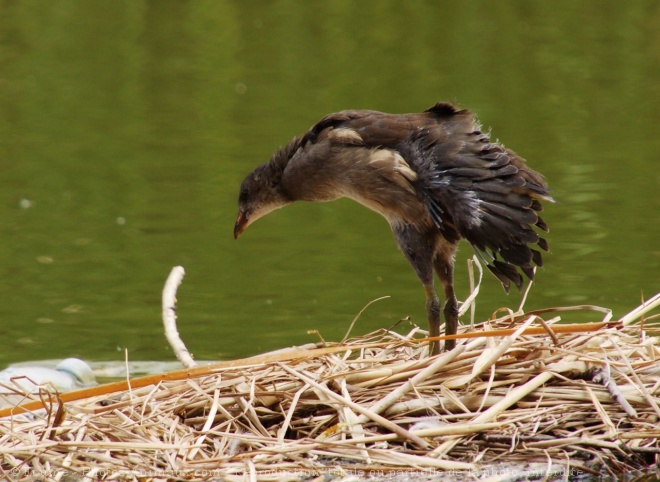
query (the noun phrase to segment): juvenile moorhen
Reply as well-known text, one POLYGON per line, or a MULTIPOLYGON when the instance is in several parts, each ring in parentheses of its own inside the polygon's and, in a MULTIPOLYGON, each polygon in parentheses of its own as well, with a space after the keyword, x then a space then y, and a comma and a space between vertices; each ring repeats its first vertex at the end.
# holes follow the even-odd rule
MULTIPOLYGON (((273 154, 270 161, 257 167, 245 178, 240 189, 238 214, 234 229, 235 239, 254 221, 274 210, 295 201, 330 201, 342 197, 350 198, 382 215, 389 223, 397 243, 424 286, 430 337, 440 335, 440 303, 434 287, 433 270, 443 285, 445 296, 444 312, 447 336, 457 332, 457 303, 453 287, 454 257, 459 240, 465 238, 508 292, 511 283, 521 290, 523 279, 517 268, 532 280, 534 276, 533 265, 542 266, 542 254, 529 246, 535 244, 547 252, 548 244, 533 228, 549 231, 537 213, 542 210, 541 200, 553 202, 543 177, 528 167, 523 158, 498 143, 491 142, 487 134, 482 132, 472 113, 447 103, 439 103, 422 113, 391 114, 368 110, 348 110, 326 115, 307 132, 273 154)), ((439 354, 439 341, 432 341, 430 354, 439 354)), ((455 340, 445 340, 445 350, 453 349, 455 340)))

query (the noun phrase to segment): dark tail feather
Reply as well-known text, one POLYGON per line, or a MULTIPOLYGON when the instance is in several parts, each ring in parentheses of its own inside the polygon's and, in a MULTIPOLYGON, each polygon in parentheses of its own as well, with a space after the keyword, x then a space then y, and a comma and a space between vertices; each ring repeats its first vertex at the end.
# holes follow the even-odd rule
POLYGON ((501 272, 505 276, 512 281, 513 281, 517 288, 521 291, 523 283, 523 278, 517 270, 515 266, 508 263, 502 262, 498 260, 494 260, 493 264, 497 271, 501 272))
POLYGON ((523 272, 530 280, 534 280, 535 273, 535 269, 532 265, 528 265, 526 266, 521 266, 520 268, 523 272))
POLYGON ((510 288, 510 281, 508 277, 507 277, 493 266, 489 264, 486 264, 487 268, 498 278, 502 285, 506 293, 508 293, 510 288))
POLYGON ((550 230, 549 229, 547 225, 539 215, 535 224, 536 226, 545 232, 547 232, 550 230))

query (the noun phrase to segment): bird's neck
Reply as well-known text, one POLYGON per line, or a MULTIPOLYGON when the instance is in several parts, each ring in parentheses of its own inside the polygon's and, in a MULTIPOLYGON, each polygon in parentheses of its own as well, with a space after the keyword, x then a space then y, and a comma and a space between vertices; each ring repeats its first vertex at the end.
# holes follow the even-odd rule
POLYGON ((291 163, 284 172, 282 178, 282 190, 287 196, 294 201, 301 201, 322 202, 331 201, 343 197, 350 183, 339 165, 333 162, 326 162, 321 169, 311 163, 297 164, 291 163))

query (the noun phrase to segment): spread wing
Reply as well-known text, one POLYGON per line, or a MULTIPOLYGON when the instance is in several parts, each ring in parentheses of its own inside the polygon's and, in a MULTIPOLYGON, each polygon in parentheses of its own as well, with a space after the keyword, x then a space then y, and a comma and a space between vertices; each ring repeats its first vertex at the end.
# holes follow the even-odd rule
POLYGON ((533 265, 543 266, 542 255, 533 245, 547 251, 547 242, 539 236, 535 228, 547 231, 547 226, 538 214, 542 209, 541 200, 552 202, 547 185, 541 175, 530 169, 522 158, 499 144, 490 142, 488 136, 479 130, 471 115, 460 115, 450 124, 445 123, 438 127, 424 127, 415 131, 398 149, 418 175, 416 189, 435 224, 448 239, 453 233, 468 240, 482 259, 508 291, 511 281, 520 289, 522 285, 522 278, 517 267, 532 280, 534 276, 533 265))

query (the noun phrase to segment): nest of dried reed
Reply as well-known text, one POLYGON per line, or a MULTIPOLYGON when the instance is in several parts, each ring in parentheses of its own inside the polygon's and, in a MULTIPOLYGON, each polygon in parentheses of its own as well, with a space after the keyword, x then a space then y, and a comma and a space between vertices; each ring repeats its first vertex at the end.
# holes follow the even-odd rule
POLYGON ((657 318, 649 313, 660 305, 660 293, 618 321, 611 321, 608 313, 601 322, 575 325, 558 324, 558 313, 590 309, 595 307, 558 308, 526 313, 512 313, 463 329, 455 350, 430 358, 416 327, 404 336, 385 330, 312 350, 297 350, 184 370, 61 395, 52 392, 0 419, 0 471, 9 480, 40 477, 44 480, 207 480, 214 477, 224 480, 304 480, 314 474, 338 475, 409 470, 427 476, 469 473, 503 463, 523 466, 532 462, 586 472, 624 472, 657 463, 660 452, 660 351, 657 318))

